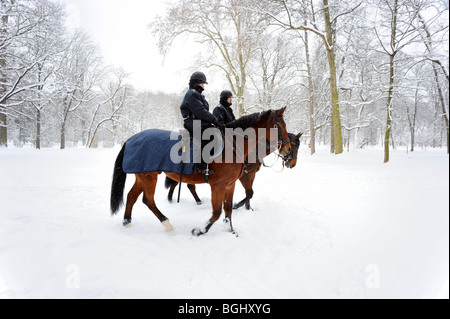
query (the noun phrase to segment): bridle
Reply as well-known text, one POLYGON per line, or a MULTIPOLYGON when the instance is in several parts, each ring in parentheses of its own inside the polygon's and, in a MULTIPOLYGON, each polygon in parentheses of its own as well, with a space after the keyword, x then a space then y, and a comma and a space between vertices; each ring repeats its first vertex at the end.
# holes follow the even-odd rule
MULTIPOLYGON (((283 171, 287 163, 288 163, 293 160, 298 160, 298 157, 293 155, 299 147, 300 145, 300 141, 294 141, 290 139, 291 149, 289 153, 285 156, 280 155, 279 153, 275 153, 276 157, 276 159, 274 163, 270 166, 265 164, 264 161, 262 163, 264 167, 269 168, 274 167, 276 164, 279 158, 281 158, 283 162, 282 167, 282 171, 283 171)), ((282 142, 280 138, 279 143, 279 150, 282 146, 282 142)), ((267 140, 267 150, 271 149, 270 148, 269 142, 267 140)))
MULTIPOLYGON (((267 132, 270 128, 270 125, 272 118, 274 122, 273 129, 278 129, 278 145, 279 145, 278 149, 281 149, 282 145, 284 145, 288 142, 282 133, 282 129, 286 130, 286 125, 278 122, 283 118, 278 117, 277 112, 271 109, 271 113, 266 126, 266 141, 267 149, 271 151, 271 144, 267 137, 267 132)), ((247 166, 248 168, 248 157, 243 156, 243 152, 237 144, 233 143, 233 151, 235 155, 241 154, 244 158, 244 164, 243 171, 248 173, 247 166)), ((234 134, 237 135, 242 136, 246 139, 246 136, 235 132, 234 134)), ((227 139, 223 135, 225 141, 227 139)), ((290 139, 289 142, 290 144, 290 139)))
POLYGON ((286 156, 283 156, 282 158, 285 163, 286 163, 293 160, 298 160, 298 157, 293 155, 295 154, 294 153, 298 146, 297 147, 297 142, 292 142, 291 140, 291 149, 290 153, 286 156))
MULTIPOLYGON (((287 129, 285 124, 283 124, 279 123, 280 119, 277 115, 276 113, 277 112, 272 110, 272 113, 267 125, 267 130, 272 117, 273 115, 274 119, 274 123, 275 123, 273 128, 278 130, 278 149, 280 150, 283 145, 287 144, 288 141, 290 145, 290 140, 285 138, 282 133, 283 132, 282 130, 283 128, 285 132, 287 129)), ((268 144, 270 145, 270 140, 268 144)), ((291 146, 291 150, 292 152, 292 148, 291 146)), ((267 142, 267 137, 266 140, 267 142)))

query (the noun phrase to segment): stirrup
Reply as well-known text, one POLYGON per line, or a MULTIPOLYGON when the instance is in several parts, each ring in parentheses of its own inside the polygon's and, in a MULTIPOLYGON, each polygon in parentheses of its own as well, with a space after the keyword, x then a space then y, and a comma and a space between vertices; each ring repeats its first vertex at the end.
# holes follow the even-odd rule
POLYGON ((207 164, 206 169, 204 172, 205 176, 205 183, 207 183, 208 185, 209 181, 209 176, 214 174, 214 171, 210 170, 209 168, 209 164, 207 164))

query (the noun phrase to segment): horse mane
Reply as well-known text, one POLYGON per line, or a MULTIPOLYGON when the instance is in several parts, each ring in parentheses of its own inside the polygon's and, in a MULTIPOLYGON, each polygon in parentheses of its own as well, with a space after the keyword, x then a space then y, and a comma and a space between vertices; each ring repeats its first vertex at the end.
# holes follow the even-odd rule
POLYGON ((246 129, 255 127, 258 123, 270 115, 272 111, 270 109, 269 111, 259 112, 261 113, 256 113, 244 116, 238 119, 227 124, 226 123, 226 128, 230 128, 234 129, 239 128, 243 129, 245 131, 246 129))

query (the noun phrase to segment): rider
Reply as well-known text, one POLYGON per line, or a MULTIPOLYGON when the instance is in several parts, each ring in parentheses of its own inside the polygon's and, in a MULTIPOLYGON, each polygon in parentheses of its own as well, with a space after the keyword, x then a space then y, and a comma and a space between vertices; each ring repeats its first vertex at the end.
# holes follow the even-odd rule
POLYGON ((180 108, 184 121, 185 126, 192 134, 193 130, 193 120, 201 120, 201 124, 202 130, 214 126, 219 126, 219 121, 214 115, 209 112, 209 104, 202 93, 205 89, 205 84, 208 84, 205 74, 201 72, 196 72, 190 77, 189 89, 185 96, 180 108))
MULTIPOLYGON (((205 130, 212 127, 220 127, 220 124, 217 118, 209 112, 209 104, 202 93, 205 89, 205 84, 208 84, 205 74, 201 72, 196 72, 190 77, 189 88, 180 107, 180 110, 184 120, 184 125, 193 137, 194 124, 193 126, 194 120, 201 120, 201 134, 205 130)), ((207 174, 212 174, 212 172, 208 170, 208 166, 204 161, 202 156, 200 164, 195 167, 197 172, 201 172, 207 174)), ((210 142, 209 140, 204 141, 202 140, 202 148, 210 142)))
POLYGON ((213 114, 218 120, 220 124, 227 124, 231 122, 236 120, 236 118, 231 107, 232 105, 232 100, 234 97, 232 92, 228 90, 225 90, 221 93, 220 98, 220 102, 218 106, 214 109, 213 114))

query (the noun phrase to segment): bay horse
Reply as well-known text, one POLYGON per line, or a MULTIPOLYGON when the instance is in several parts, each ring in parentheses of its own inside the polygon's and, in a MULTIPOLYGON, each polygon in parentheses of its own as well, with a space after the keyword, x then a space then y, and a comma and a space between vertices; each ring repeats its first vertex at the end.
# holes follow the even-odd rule
MULTIPOLYGON (((238 160, 238 156, 247 157, 252 150, 256 147, 249 144, 241 150, 233 139, 233 163, 226 163, 224 151, 220 162, 215 161, 210 164, 210 169, 215 172, 209 179, 209 184, 211 188, 212 216, 203 228, 194 228, 191 233, 195 236, 205 235, 220 217, 223 207, 226 216, 225 220, 231 233, 235 234, 232 223, 232 205, 236 181, 242 176, 246 165, 244 160, 238 160)), ((283 117, 286 107, 279 110, 271 110, 246 116, 225 125, 225 130, 239 128, 243 130, 250 128, 255 129, 257 142, 269 138, 270 143, 277 143, 278 139, 272 140, 271 128, 277 129, 284 142, 283 152, 290 153, 291 149, 285 122, 283 117), (261 135, 259 129, 264 129, 265 134, 261 135)), ((132 220, 132 209, 139 196, 144 192, 143 202, 154 214, 162 224, 167 232, 175 230, 167 217, 163 215, 157 207, 154 198, 159 171, 135 174, 137 180, 128 195, 126 205, 123 225, 128 226, 132 220)), ((112 215, 116 215, 123 204, 124 189, 127 175, 123 169, 123 163, 126 147, 125 143, 117 158, 115 163, 110 202, 112 215)), ((189 184, 201 184, 206 183, 203 174, 183 175, 182 182, 189 184)), ((172 172, 164 172, 170 179, 180 180, 180 175, 172 172)))
MULTIPOLYGON (((236 210, 245 205, 247 210, 251 210, 250 201, 253 197, 254 193, 253 189, 253 185, 256 175, 260 170, 263 163, 258 160, 256 162, 248 165, 247 169, 239 180, 246 191, 246 197, 232 208, 236 210)), ((303 133, 297 135, 290 133, 288 133, 291 149, 290 153, 278 155, 283 158, 283 165, 287 168, 292 169, 296 166, 297 162, 298 151, 300 146, 300 139, 303 133)), ((176 187, 178 186, 179 182, 166 177, 165 185, 167 190, 169 188, 168 198, 169 202, 173 202, 173 194, 176 187)), ((197 194, 195 185, 188 184, 187 186, 198 205, 202 205, 202 202, 197 194)), ((266 149, 266 156, 270 155, 274 150, 268 145, 266 149)), ((279 140, 280 149, 283 149, 281 140, 279 140)))

